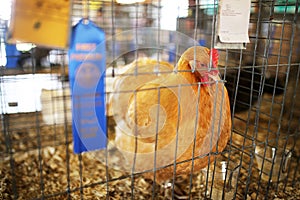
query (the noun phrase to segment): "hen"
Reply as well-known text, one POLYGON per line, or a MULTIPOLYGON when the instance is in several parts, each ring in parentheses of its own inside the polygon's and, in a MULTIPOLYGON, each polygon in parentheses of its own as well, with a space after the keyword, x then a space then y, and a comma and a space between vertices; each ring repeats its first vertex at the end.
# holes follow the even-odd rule
POLYGON ((231 120, 230 105, 227 91, 219 76, 218 70, 216 69, 218 56, 216 50, 210 50, 205 47, 197 46, 186 50, 180 58, 175 68, 169 63, 148 59, 139 60, 127 66, 127 70, 115 83, 115 92, 111 100, 111 107, 117 126, 115 144, 126 159, 130 172, 149 172, 142 174, 149 178, 154 178, 156 182, 161 183, 177 175, 196 172, 205 167, 214 159, 208 155, 213 152, 219 152, 224 149, 230 136, 231 128, 231 120), (211 71, 209 69, 211 57, 211 71))

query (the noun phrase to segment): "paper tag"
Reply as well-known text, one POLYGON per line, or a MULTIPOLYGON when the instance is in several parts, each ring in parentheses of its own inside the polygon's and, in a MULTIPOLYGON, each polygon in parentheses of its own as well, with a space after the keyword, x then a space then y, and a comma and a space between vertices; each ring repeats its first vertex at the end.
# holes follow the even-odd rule
POLYGON ((73 28, 72 32, 71 43, 69 51, 69 72, 71 92, 72 108, 72 126, 74 145, 74 152, 77 153, 105 148, 107 139, 106 136, 106 132, 105 95, 105 71, 106 67, 105 56, 106 58, 105 36, 104 31, 99 28, 93 23, 89 21, 86 23, 83 19, 73 28))
POLYGON ((218 29, 218 34, 217 34, 219 38, 222 43, 248 43, 249 41, 248 30, 250 14, 251 2, 250 0, 221 0, 219 4, 219 8, 218 29))

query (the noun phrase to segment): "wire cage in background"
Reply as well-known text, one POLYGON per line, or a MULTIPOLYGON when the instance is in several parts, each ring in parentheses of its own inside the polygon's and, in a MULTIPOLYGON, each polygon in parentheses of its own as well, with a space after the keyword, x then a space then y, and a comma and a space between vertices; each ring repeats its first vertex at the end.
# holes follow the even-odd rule
MULTIPOLYGON (((119 117, 109 112, 118 108, 112 106, 110 99, 122 94, 132 94, 136 101, 132 106, 139 104, 139 92, 131 89, 122 91, 116 85, 121 82, 121 88, 139 81, 164 77, 175 72, 170 66, 178 67, 178 60, 187 47, 200 44, 212 50, 216 36, 217 10, 219 1, 184 1, 152 0, 130 4, 121 4, 114 1, 73 0, 71 10, 71 24, 75 25, 81 18, 86 16, 105 31, 107 39, 107 62, 106 81, 108 140, 106 150, 73 154, 71 96, 68 77, 68 59, 67 50, 30 46, 30 50, 21 50, 6 41, 5 36, 8 24, 8 19, 1 19, 0 29, 1 43, 0 109, 1 113, 0 155, 1 199, 196 199, 300 199, 299 186, 299 168, 300 148, 299 139, 300 105, 298 99, 300 92, 298 80, 300 71, 299 1, 252 1, 249 28, 249 40, 245 49, 219 49, 219 65, 220 79, 216 84, 225 85, 229 96, 232 124, 228 141, 222 151, 214 150, 202 155, 193 157, 152 168, 143 169, 133 168, 139 160, 129 161, 115 144, 121 131, 117 125, 119 117), (159 170, 172 169, 172 174, 166 181, 158 182, 159 170), (178 169, 188 163, 193 170, 181 175, 176 174, 178 169), (206 158, 211 161, 201 169, 196 168, 197 160, 206 158)), ((183 83, 173 85, 173 91, 185 91, 181 88, 204 88, 205 84, 198 82, 197 84, 183 83)), ((162 98, 164 87, 151 86, 145 90, 162 98)), ((213 128, 219 135, 223 128, 219 123, 213 123, 213 128)), ((124 107, 120 107, 117 111, 120 116, 126 116, 124 107)), ((152 118, 164 110, 152 109, 152 118)), ((186 97, 178 92, 177 96, 178 102, 183 101, 186 97)), ((176 116, 181 112, 177 108, 171 116, 176 116)), ((193 117, 204 119, 200 112, 193 117)), ((224 91, 217 97, 225 99, 224 91)), ((159 129, 159 122, 152 129, 159 129)), ((174 158, 167 154, 166 160, 174 158)), ((122 143, 129 148, 131 143, 122 143)), ((215 116, 218 109, 215 103, 215 116)), ((200 101, 198 106, 205 102, 200 101)))

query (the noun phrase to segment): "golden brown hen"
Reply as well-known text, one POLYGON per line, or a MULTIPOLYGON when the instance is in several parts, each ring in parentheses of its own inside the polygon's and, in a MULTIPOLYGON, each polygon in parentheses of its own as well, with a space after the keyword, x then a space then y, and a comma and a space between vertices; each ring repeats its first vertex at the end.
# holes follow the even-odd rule
POLYGON ((131 171, 138 172, 147 171, 150 173, 145 173, 146 177, 153 179, 153 171, 156 175, 155 180, 159 183, 168 180, 175 175, 186 174, 198 171, 208 165, 208 161, 214 158, 208 159, 210 153, 223 151, 228 141, 231 130, 231 119, 229 99, 226 88, 220 79, 217 69, 217 52, 197 45, 186 50, 179 60, 175 69, 169 64, 148 59, 140 60, 131 64, 125 74, 115 82, 116 92, 112 98, 111 105, 118 128, 115 139, 116 146, 123 154, 131 171), (148 74, 158 69, 160 75, 148 74), (212 58, 212 67, 209 71, 210 57, 212 58))

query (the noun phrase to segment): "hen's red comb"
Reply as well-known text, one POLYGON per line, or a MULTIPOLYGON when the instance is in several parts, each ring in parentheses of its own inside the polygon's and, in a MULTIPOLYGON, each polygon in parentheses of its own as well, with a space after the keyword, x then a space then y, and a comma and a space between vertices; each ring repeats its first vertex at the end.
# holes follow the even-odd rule
POLYGON ((219 54, 218 56, 218 50, 214 48, 213 48, 209 51, 209 55, 212 55, 212 59, 213 67, 216 68, 218 64, 218 58, 219 54))

